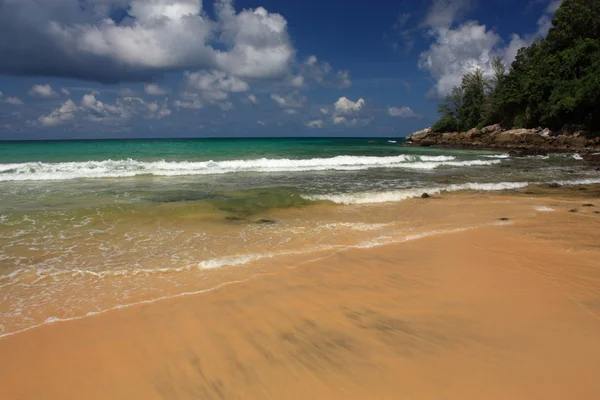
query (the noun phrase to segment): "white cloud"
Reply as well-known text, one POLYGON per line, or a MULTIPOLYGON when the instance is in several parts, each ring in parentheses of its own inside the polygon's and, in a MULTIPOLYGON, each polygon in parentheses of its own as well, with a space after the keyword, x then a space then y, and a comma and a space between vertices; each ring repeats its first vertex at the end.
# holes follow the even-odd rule
POLYGON ((335 113, 338 115, 345 114, 349 114, 357 112, 361 110, 365 104, 365 100, 361 98, 354 102, 345 97, 340 97, 334 104, 335 113))
POLYGON ((333 118, 333 120, 334 124, 338 124, 345 123, 347 122, 346 118, 342 116, 337 116, 333 118))
POLYGON ((247 97, 248 101, 253 104, 258 104, 259 102, 259 101, 255 95, 251 94, 250 93, 247 97))
POLYGON ((3 99, 4 95, 0 90, 0 104, 5 103, 13 105, 22 105, 23 103, 19 98, 15 97, 10 97, 6 98, 6 100, 3 99))
POLYGON ((454 29, 445 29, 438 31, 435 41, 428 50, 420 54, 419 67, 429 71, 437 81, 433 91, 438 95, 442 96, 450 92, 454 86, 460 85, 462 77, 466 72, 478 68, 482 68, 485 74, 491 73, 491 62, 496 54, 494 49, 501 41, 500 36, 493 31, 487 30, 486 26, 470 21, 454 29))
POLYGON ((343 124, 347 126, 365 126, 369 124, 372 120, 372 118, 352 118, 352 119, 341 116, 337 116, 333 118, 333 122, 336 126, 337 125, 343 124))
POLYGON ((33 97, 40 98, 46 98, 44 99, 58 97, 58 93, 53 89, 51 85, 47 84, 43 85, 33 85, 31 89, 29 90, 28 94, 33 97))
POLYGON ((164 95, 168 93, 168 91, 162 88, 159 85, 151 83, 153 84, 149 84, 145 85, 144 90, 147 95, 154 96, 160 96, 164 95))
POLYGON ((283 112, 289 115, 293 115, 298 114, 298 110, 294 109, 284 109, 283 112))
POLYGON ((418 117, 418 113, 417 115, 411 108, 407 106, 397 107, 389 106, 388 109, 388 114, 393 117, 409 118, 414 117, 418 117))
POLYGON ((335 71, 329 63, 318 60, 317 56, 311 55, 298 65, 297 75, 291 77, 289 83, 292 87, 302 88, 308 86, 306 85, 314 84, 325 87, 339 88, 340 89, 351 87, 351 81, 349 71, 345 70, 341 71, 335 71))
POLYGON ((509 43, 504 46, 502 39, 498 33, 475 21, 467 21, 453 28, 454 22, 468 11, 472 3, 472 0, 435 0, 422 24, 427 30, 427 37, 433 38, 433 42, 427 51, 421 53, 418 66, 422 69, 427 70, 435 78, 436 82, 430 93, 440 97, 449 93, 454 86, 460 85, 462 77, 465 73, 476 68, 481 68, 486 76, 492 75, 492 58, 501 57, 507 65, 511 64, 520 48, 529 45, 535 40, 545 36, 551 24, 551 15, 562 2, 558 0, 551 1, 538 21, 538 27, 536 32, 530 35, 521 36, 517 34, 513 34, 509 43))
POLYGON ((262 7, 240 11, 237 15, 230 0, 218 0, 216 4, 222 29, 220 38, 229 47, 228 51, 215 51, 215 62, 224 70, 234 75, 244 78, 270 78, 287 75, 294 57, 295 51, 290 41, 287 29, 287 20, 279 14, 269 12, 262 7))
POLYGON ((70 91, 65 88, 61 88, 61 93, 66 96, 70 96, 70 91))
POLYGON ((192 109, 199 109, 203 107, 205 105, 197 98, 189 98, 185 100, 176 100, 173 105, 177 108, 192 109))
POLYGON ((153 76, 159 76, 168 71, 191 69, 216 69, 244 79, 262 79, 287 78, 295 61, 295 50, 289 37, 287 20, 280 14, 272 13, 261 7, 235 12, 232 0, 215 0, 215 20, 203 10, 202 0, 91 0, 83 3, 72 0, 4 0, 0 17, 0 36, 15 38, 0 43, 0 72, 15 74, 36 74, 44 72, 59 76, 65 76, 105 82, 117 82, 129 80, 145 80, 153 76), (115 10, 126 10, 128 17, 118 20, 112 19, 115 10))
POLYGON ((6 99, 6 103, 13 105, 22 105, 24 104, 23 101, 16 97, 9 97, 6 99))
POLYGON ((260 120, 257 120, 256 123, 260 125, 265 126, 266 124, 266 123, 260 120))
POLYGON ((324 107, 322 107, 321 109, 320 107, 320 112, 324 115, 330 114, 329 113, 329 109, 324 107))
POLYGON ((166 103, 148 102, 138 97, 126 97, 117 99, 114 104, 104 103, 97 98, 98 93, 93 92, 84 95, 78 105, 70 99, 66 101, 59 107, 53 110, 50 114, 39 117, 37 121, 42 127, 54 127, 78 119, 84 119, 95 122, 119 123, 136 116, 148 119, 160 119, 169 116, 171 112, 166 103))
POLYGON ((229 93, 237 93, 249 91, 249 85, 244 81, 225 72, 213 70, 211 71, 204 71, 190 72, 186 71, 184 75, 186 82, 184 91, 189 94, 198 94, 205 102, 215 102, 227 100, 229 93))
POLYGON ((271 99, 275 101, 281 108, 288 109, 293 109, 302 108, 306 100, 306 97, 302 95, 298 91, 294 91, 284 96, 277 94, 271 94, 271 99))
POLYGON ((74 102, 70 99, 68 99, 58 108, 54 110, 49 114, 45 116, 41 116, 38 120, 42 126, 49 127, 53 127, 59 125, 63 123, 71 120, 74 118, 74 114, 77 110, 77 107, 74 102))
POLYGON ((473 0, 434 0, 424 20, 421 25, 435 30, 440 29, 446 29, 452 26, 456 20, 469 11, 473 3, 473 0))
POLYGON ((322 120, 314 120, 306 123, 306 126, 310 128, 322 128, 324 124, 324 121, 322 120))

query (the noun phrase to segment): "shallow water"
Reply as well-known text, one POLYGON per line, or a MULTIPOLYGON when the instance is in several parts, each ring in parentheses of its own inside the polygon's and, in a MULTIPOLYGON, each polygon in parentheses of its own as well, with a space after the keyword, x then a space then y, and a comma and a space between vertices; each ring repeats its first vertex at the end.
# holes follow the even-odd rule
POLYGON ((409 148, 383 139, 242 139, 234 140, 128 141, 0 143, 0 336, 54 320, 78 317, 166 296, 211 289, 230 280, 242 279, 275 267, 279 256, 302 258, 350 247, 372 246, 406 240, 433 232, 467 228, 490 222, 490 215, 472 217, 468 226, 458 226, 451 216, 424 216, 396 205, 401 201, 427 193, 433 194, 461 191, 491 192, 525 188, 529 185, 556 182, 567 184, 600 182, 600 175, 574 155, 510 158, 506 154, 481 151, 409 148))

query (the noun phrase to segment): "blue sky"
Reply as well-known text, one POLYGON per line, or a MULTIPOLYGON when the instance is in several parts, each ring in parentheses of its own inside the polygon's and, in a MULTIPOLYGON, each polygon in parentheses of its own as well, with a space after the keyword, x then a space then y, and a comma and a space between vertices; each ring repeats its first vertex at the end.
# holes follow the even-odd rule
POLYGON ((288 1, 274 0, 53 0, 3 0, 0 4, 0 139, 277 136, 403 136, 428 126, 436 120, 436 104, 458 82, 463 73, 477 66, 489 72, 492 58, 501 57, 510 65, 518 49, 547 34, 552 15, 562 0, 493 0, 365 1, 319 0, 288 1))

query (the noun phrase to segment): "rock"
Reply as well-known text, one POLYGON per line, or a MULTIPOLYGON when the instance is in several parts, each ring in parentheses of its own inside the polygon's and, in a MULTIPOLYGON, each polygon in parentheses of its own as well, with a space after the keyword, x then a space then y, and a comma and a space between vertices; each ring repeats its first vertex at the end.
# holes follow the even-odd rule
POLYGON ((552 132, 547 128, 543 129, 538 133, 541 135, 541 136, 547 138, 551 136, 552 134, 552 132))
POLYGON ((430 195, 427 193, 423 193, 421 196, 421 198, 425 199, 430 198, 430 195))
POLYGON ((502 131, 502 127, 498 124, 493 124, 495 125, 490 125, 485 127, 481 129, 481 133, 484 134, 491 134, 498 133, 502 131))
POLYGON ((275 224, 276 222, 276 221, 269 219, 261 219, 256 221, 257 224, 275 224))
POLYGON ((570 209, 569 212, 574 213, 578 212, 580 210, 577 208, 572 208, 574 209, 570 209))
POLYGON ((502 221, 510 221, 510 218, 506 217, 503 217, 499 219, 502 221))
POLYGON ((592 213, 596 214, 600 214, 600 211, 595 211, 592 213))
POLYGON ((594 207, 594 204, 584 204, 581 206, 586 207, 594 207))
POLYGON ((431 134, 433 133, 432 129, 431 128, 427 128, 420 131, 413 133, 406 138, 406 140, 417 141, 421 141, 426 138, 431 134))
POLYGON ((560 188, 561 186, 560 184, 556 183, 550 183, 547 185, 551 188, 560 188))
POLYGON ((426 139, 421 141, 420 140, 419 144, 424 147, 428 147, 433 146, 437 143, 435 141, 428 139, 426 139))

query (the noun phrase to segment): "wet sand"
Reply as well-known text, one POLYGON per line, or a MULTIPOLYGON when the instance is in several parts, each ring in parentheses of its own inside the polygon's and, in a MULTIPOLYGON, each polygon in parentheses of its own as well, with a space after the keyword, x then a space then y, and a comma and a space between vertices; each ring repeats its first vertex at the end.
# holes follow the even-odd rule
MULTIPOLYGON (((592 198, 569 198, 488 196, 472 210, 511 219, 509 224, 436 235, 371 249, 351 249, 304 260, 279 258, 273 272, 202 294, 160 301, 73 321, 52 324, 0 339, 0 399, 425 399, 596 399, 600 397, 600 236, 600 207, 580 207, 592 198), (532 203, 553 206, 554 212, 532 212, 532 203)), ((442 215, 447 204, 460 202, 469 208, 469 198, 456 195, 424 203, 442 215)))

